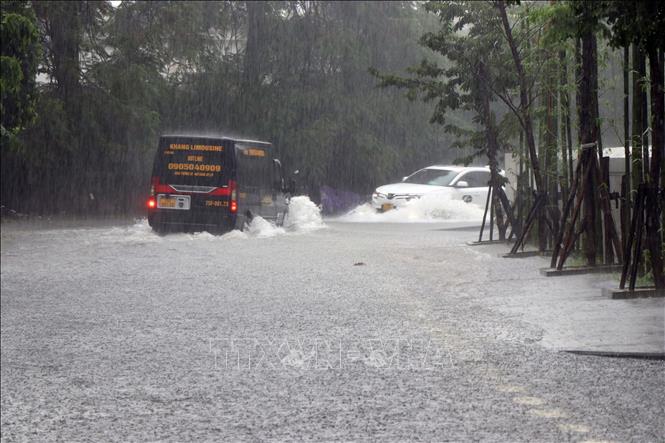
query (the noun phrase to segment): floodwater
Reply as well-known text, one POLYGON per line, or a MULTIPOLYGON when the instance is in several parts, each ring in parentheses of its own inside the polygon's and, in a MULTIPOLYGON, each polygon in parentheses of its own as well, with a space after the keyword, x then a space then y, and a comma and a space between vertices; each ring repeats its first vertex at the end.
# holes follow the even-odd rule
POLYGON ((216 237, 206 233, 157 236, 144 220, 103 226, 39 229, 2 225, 1 396, 3 440, 345 440, 378 439, 382 440, 617 441, 663 441, 665 373, 662 361, 590 357, 558 352, 565 349, 650 350, 662 343, 663 299, 620 301, 600 299, 600 288, 611 276, 582 276, 560 279, 542 277, 538 271, 548 261, 541 257, 507 260, 498 256, 508 248, 502 245, 471 247, 465 243, 476 238, 479 221, 458 216, 420 223, 321 220, 315 205, 301 199, 284 227, 274 227, 258 217, 248 229, 216 237))

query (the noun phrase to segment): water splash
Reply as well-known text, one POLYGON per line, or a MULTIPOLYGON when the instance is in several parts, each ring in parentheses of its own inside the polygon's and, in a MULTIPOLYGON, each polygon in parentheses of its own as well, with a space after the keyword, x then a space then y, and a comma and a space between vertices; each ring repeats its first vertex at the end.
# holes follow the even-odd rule
POLYGON ((414 223, 452 221, 457 222, 466 221, 481 222, 484 210, 475 204, 468 204, 463 201, 440 195, 426 196, 419 199, 413 200, 396 209, 382 213, 378 212, 368 203, 359 206, 344 215, 337 217, 334 221, 369 223, 383 222, 392 223, 414 223))
POLYGON ((284 222, 284 227, 291 232, 307 232, 325 228, 319 207, 306 196, 297 196, 290 199, 288 213, 284 222))

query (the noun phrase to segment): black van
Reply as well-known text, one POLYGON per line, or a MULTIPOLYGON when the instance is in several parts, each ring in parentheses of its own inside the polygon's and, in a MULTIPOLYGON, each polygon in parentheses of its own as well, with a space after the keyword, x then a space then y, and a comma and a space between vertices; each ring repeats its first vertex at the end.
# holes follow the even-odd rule
POLYGON ((287 195, 280 161, 274 157, 273 146, 267 142, 238 139, 220 136, 163 135, 160 139, 154 163, 148 207, 148 222, 156 232, 179 231, 207 231, 217 233, 243 228, 253 217, 258 215, 278 225, 282 225, 287 209, 287 195))

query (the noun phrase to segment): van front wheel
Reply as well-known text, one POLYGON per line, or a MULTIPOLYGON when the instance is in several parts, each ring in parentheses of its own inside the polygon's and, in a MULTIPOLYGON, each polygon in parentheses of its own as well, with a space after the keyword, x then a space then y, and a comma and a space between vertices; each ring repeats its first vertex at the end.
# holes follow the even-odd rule
POLYGON ((251 220, 253 217, 252 213, 248 210, 244 215, 237 215, 235 225, 235 229, 242 231, 246 230, 248 224, 251 223, 251 220))

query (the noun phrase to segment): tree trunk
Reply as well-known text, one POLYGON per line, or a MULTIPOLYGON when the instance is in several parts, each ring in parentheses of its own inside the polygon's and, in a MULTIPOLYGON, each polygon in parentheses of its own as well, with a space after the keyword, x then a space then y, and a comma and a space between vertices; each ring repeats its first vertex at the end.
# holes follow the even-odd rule
POLYGON ((81 29, 79 5, 77 2, 54 2, 46 6, 45 12, 48 23, 48 32, 53 65, 53 74, 56 80, 59 94, 63 101, 66 110, 76 121, 79 113, 80 66, 79 55, 81 35, 81 29))
MULTIPOLYGON (((45 27, 48 52, 52 67, 51 73, 56 82, 56 93, 66 114, 64 123, 69 133, 67 146, 53 146, 59 153, 58 164, 60 168, 50 168, 43 182, 49 184, 46 190, 40 193, 42 206, 53 205, 52 210, 63 210, 80 212, 80 208, 76 207, 86 193, 85 174, 76 174, 72 177, 62 173, 86 165, 81 161, 83 156, 77 158, 77 154, 90 155, 90 150, 81 151, 81 123, 83 119, 82 113, 80 52, 82 35, 81 16, 81 8, 85 6, 80 2, 71 2, 56 1, 52 2, 34 2, 35 11, 45 27)), ((48 139, 45 143, 59 143, 48 139)))
POLYGON ((547 69, 545 90, 546 114, 545 135, 544 140, 546 152, 545 153, 546 188, 548 193, 548 212, 552 215, 551 220, 552 231, 548 237, 548 245, 557 239, 559 226, 558 225, 560 216, 558 202, 558 167, 557 144, 557 135, 558 131, 557 124, 556 94, 557 88, 556 64, 549 64, 547 69))
POLYGON ((77 132, 78 125, 81 116, 80 83, 81 72, 80 59, 80 50, 82 34, 80 13, 81 4, 76 2, 53 1, 55 2, 35 2, 34 7, 36 14, 44 24, 48 40, 47 44, 52 64, 52 74, 56 81, 58 97, 62 100, 64 108, 70 118, 71 129, 77 132))
MULTIPOLYGON (((662 163, 665 161, 665 155, 661 150, 661 188, 665 188, 665 164, 662 163)), ((658 57, 660 62, 661 70, 661 79, 663 74, 664 76, 663 70, 665 70, 665 51, 661 47, 658 52, 658 57)), ((665 231, 665 207, 661 207, 661 222, 662 230, 660 231, 665 231)), ((660 233, 663 237, 663 243, 665 243, 665 232, 660 233)))
POLYGON ((562 158, 562 162, 561 175, 563 176, 562 187, 562 200, 566 202, 568 191, 571 185, 572 179, 568 166, 568 159, 567 138, 565 121, 567 112, 568 101, 567 86, 567 75, 566 52, 567 51, 563 50, 559 52, 559 101, 559 113, 560 117, 558 120, 560 124, 559 131, 560 143, 562 158))
POLYGON ((636 191, 638 186, 643 180, 643 170, 641 135, 643 130, 642 103, 644 96, 642 89, 643 79, 645 75, 645 67, 644 56, 641 50, 635 45, 633 45, 633 54, 632 58, 633 72, 632 89, 633 89, 632 112, 632 154, 631 158, 632 164, 632 190, 636 191))
MULTIPOLYGON (((597 82, 597 57, 594 33, 589 31, 582 35, 582 55, 581 78, 579 86, 579 95, 580 99, 579 106, 580 135, 582 144, 597 143, 598 139, 597 108, 596 104, 597 100, 597 91, 593 89, 597 82)), ((595 265, 597 252, 596 245, 596 215, 597 209, 595 188, 594 184, 596 179, 593 174, 589 174, 589 182, 585 188, 584 203, 584 214, 583 225, 585 229, 584 254, 590 267, 595 265)), ((595 147, 591 158, 597 158, 597 152, 595 147)), ((591 162, 586 166, 591 168, 591 162)))
POLYGON ((663 184, 659 184, 665 147, 665 131, 664 116, 665 112, 663 86, 663 68, 656 48, 649 46, 648 51, 651 85, 650 89, 652 117, 652 153, 649 171, 649 183, 652 189, 647 198, 647 243, 650 251, 654 280, 656 288, 665 288, 665 278, 663 270, 662 243, 660 229, 660 223, 658 210, 659 202, 657 191, 663 184))
POLYGON ((630 221, 630 216, 631 200, 630 191, 631 187, 630 182, 631 175, 630 129, 629 102, 629 86, 630 54, 629 45, 624 46, 623 72, 624 88, 624 176, 623 189, 625 190, 622 210, 621 228, 622 238, 622 243, 625 250, 630 221))
MULTIPOLYGON (((597 39, 594 33, 592 41, 593 65, 590 69, 593 69, 592 76, 592 92, 591 97, 593 102, 594 116, 594 123, 597 127, 596 134, 598 164, 602 164, 602 159, 604 155, 602 136, 602 122, 600 118, 598 94, 599 89, 598 84, 598 58, 597 39)), ((595 186, 594 191, 596 215, 595 213, 596 225, 595 229, 596 239, 596 245, 604 245, 609 241, 609 228, 608 223, 613 222, 602 216, 599 201, 600 190, 595 186)), ((608 251, 603 247, 603 256, 608 257, 608 251)), ((599 174, 602 182, 602 170, 594 171, 599 174)), ((607 180, 607 189, 609 193, 609 174, 607 180)))
POLYGON ((501 0, 494 3, 500 14, 506 39, 510 48, 514 64, 517 72, 520 88, 520 107, 522 124, 524 131, 536 188, 539 193, 545 191, 536 149, 530 109, 531 104, 528 99, 528 84, 524 68, 515 42, 513 37, 511 28, 508 20, 505 1, 501 0))
MULTIPOLYGON (((491 197, 491 206, 490 221, 495 214, 496 216, 500 240, 505 240, 505 236, 506 228, 505 228, 498 198, 498 190, 502 184, 500 178, 497 158, 497 154, 499 147, 497 131, 491 109, 491 93, 487 88, 482 95, 482 101, 481 105, 482 119, 484 123, 487 148, 487 154, 490 171, 490 184, 493 190, 491 197)), ((480 79, 487 79, 485 63, 481 61, 479 64, 479 70, 478 74, 480 79)), ((492 235, 492 226, 490 222, 490 235, 492 235)))
POLYGON ((567 149, 568 165, 567 163, 569 182, 569 189, 572 184, 574 172, 573 164, 572 135, 571 114, 570 95, 568 89, 569 79, 568 75, 567 62, 564 52, 564 58, 562 64, 562 79, 565 90, 564 88, 563 104, 564 108, 563 110, 565 118, 565 124, 566 135, 565 137, 567 145, 567 149))
POLYGON ((250 115, 251 110, 261 108, 255 102, 259 97, 259 90, 261 83, 261 65, 263 60, 264 48, 264 42, 262 42, 262 34, 265 30, 266 2, 258 1, 245 1, 247 9, 247 42, 245 50, 241 86, 235 113, 235 126, 250 131, 255 131, 258 129, 252 126, 257 120, 256 115, 250 115))
POLYGON ((517 190, 515 198, 518 213, 517 217, 521 226, 524 226, 524 208, 526 204, 526 196, 529 194, 528 189, 528 179, 525 174, 528 174, 528 168, 525 168, 524 157, 524 134, 522 130, 520 130, 519 135, 519 173, 517 181, 517 190))

